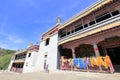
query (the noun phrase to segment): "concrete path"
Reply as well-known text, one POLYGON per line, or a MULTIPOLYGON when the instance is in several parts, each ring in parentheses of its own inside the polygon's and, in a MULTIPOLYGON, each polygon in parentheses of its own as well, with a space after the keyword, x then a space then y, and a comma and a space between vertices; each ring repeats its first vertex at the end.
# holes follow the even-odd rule
POLYGON ((98 73, 84 72, 78 72, 64 71, 56 71, 58 72, 53 72, 47 73, 39 72, 27 73, 21 74, 17 73, 5 72, 0 72, 0 80, 120 80, 120 73, 110 74, 102 73, 98 73))

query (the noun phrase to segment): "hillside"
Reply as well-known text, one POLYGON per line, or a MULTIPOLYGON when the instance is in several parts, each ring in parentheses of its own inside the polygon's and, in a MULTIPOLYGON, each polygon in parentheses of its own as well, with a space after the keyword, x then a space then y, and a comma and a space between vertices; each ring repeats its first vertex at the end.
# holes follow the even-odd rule
POLYGON ((0 47, 0 69, 7 69, 8 66, 12 56, 15 52, 14 50, 2 49, 0 47))

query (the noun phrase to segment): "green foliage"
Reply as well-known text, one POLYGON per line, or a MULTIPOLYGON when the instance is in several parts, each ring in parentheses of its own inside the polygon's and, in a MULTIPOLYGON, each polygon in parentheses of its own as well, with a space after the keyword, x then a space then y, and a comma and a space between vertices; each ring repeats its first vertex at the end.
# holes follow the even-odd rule
POLYGON ((2 49, 0 49, 0 69, 7 69, 10 62, 12 55, 16 52, 14 50, 2 49))

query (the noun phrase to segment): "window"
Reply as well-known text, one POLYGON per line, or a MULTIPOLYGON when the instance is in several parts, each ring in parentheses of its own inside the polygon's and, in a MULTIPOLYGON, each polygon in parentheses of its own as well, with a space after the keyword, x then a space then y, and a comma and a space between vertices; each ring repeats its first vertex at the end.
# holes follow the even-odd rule
POLYGON ((74 33, 74 30, 71 30, 71 33, 74 33))
POLYGON ((18 56, 16 54, 15 59, 16 61, 18 57, 18 56))
POLYGON ((85 23, 84 28, 87 28, 88 26, 88 24, 86 24, 85 23))
POLYGON ((71 34, 69 33, 71 32, 67 32, 67 35, 71 34))
POLYGON ((49 45, 50 38, 47 38, 45 44, 46 46, 49 45))
POLYGON ((47 58, 47 55, 44 55, 44 58, 47 58))
POLYGON ((92 21, 88 24, 91 25, 95 24, 95 21, 92 21))
POLYGON ((60 37, 62 37, 66 36, 66 32, 65 32, 61 34, 60 37))
POLYGON ((26 54, 24 54, 24 59, 26 56, 26 54))
POLYGON ((31 53, 29 53, 28 57, 32 56, 31 55, 31 53))
POLYGON ((78 26, 75 28, 75 32, 80 30, 83 29, 83 26, 78 26))
POLYGON ((114 16, 120 14, 120 13, 117 9, 117 11, 113 11, 112 14, 114 16))
POLYGON ((105 13, 104 13, 96 17, 96 19, 97 19, 107 14, 109 12, 105 13))
POLYGON ((104 14, 103 16, 103 14, 95 20, 97 21, 95 22, 100 22, 107 19, 111 17, 112 16, 108 13, 104 14))

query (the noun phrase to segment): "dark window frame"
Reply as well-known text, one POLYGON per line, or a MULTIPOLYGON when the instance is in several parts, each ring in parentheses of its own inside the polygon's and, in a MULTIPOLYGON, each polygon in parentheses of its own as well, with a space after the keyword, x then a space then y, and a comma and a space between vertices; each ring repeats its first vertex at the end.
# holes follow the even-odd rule
POLYGON ((31 53, 30 54, 29 52, 28 57, 31 57, 31 53))
POLYGON ((48 55, 44 55, 44 58, 47 58, 48 55))
POLYGON ((116 16, 116 15, 120 14, 120 11, 118 10, 111 12, 112 16, 116 16))
POLYGON ((79 31, 83 29, 83 27, 84 26, 80 25, 75 28, 75 32, 79 31))
POLYGON ((108 14, 103 15, 100 17, 96 19, 97 24, 98 23, 107 19, 113 16, 110 15, 110 13, 106 13, 108 14))
POLYGON ((89 24, 90 26, 96 24, 94 19, 93 21, 89 22, 89 24))
POLYGON ((84 24, 84 28, 87 28, 88 26, 88 24, 84 24))
POLYGON ((45 42, 45 46, 49 45, 50 41, 50 38, 47 38, 45 42))

